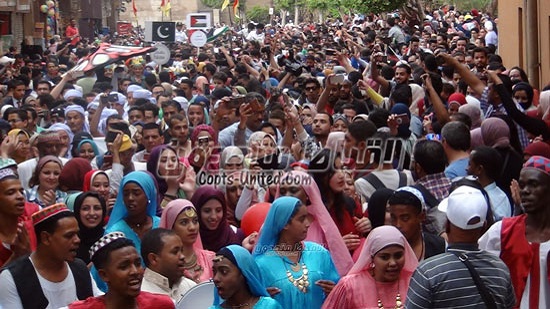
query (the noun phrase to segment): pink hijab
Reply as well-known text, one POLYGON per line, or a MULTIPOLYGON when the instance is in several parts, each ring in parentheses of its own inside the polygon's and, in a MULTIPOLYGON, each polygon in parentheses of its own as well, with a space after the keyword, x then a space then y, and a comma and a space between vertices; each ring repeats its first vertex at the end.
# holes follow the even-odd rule
MULTIPOLYGON (((180 213, 187 208, 193 208, 197 212, 195 207, 189 200, 183 199, 177 199, 168 203, 163 210, 162 215, 160 221, 159 228, 163 228, 172 230, 176 220, 180 213)), ((197 230, 197 238, 193 246, 194 250, 203 250, 202 242, 200 236, 200 232, 199 234, 197 230)))
MULTIPOLYGON (((202 273, 196 277, 198 277, 196 281, 198 283, 209 281, 212 277, 212 260, 215 256, 216 253, 203 249, 202 243, 199 231, 197 229, 197 238, 193 245, 193 249, 197 257, 197 261, 200 266, 202 266, 202 273)), ((196 211, 195 207, 190 201, 183 199, 177 199, 168 203, 164 209, 160 221, 159 228, 163 228, 172 230, 178 215, 187 208, 192 208, 196 211)), ((192 276, 192 274, 185 273, 186 277, 195 280, 192 276)))
POLYGON ((380 299, 384 305, 395 303, 395 292, 398 287, 403 304, 405 302, 410 280, 411 277, 418 264, 415 253, 408 243, 406 239, 398 229, 393 226, 384 225, 376 228, 371 231, 362 249, 358 260, 347 275, 341 279, 329 295, 322 308, 378 308, 378 299, 380 299), (403 247, 405 251, 405 262, 400 274, 398 281, 393 283, 377 282, 371 273, 373 261, 373 257, 381 250, 392 245, 397 245, 403 247))
MULTIPOLYGON (((340 276, 346 275, 353 265, 353 261, 350 254, 336 225, 331 217, 322 200, 319 189, 312 177, 307 173, 300 171, 292 171, 282 176, 284 177, 280 178, 285 180, 287 176, 291 176, 295 179, 299 179, 301 185, 309 199, 310 203, 307 207, 309 214, 313 215, 314 219, 309 228, 306 240, 314 242, 323 245, 329 251, 340 276)), ((276 194, 276 198, 280 196, 278 185, 276 194)))

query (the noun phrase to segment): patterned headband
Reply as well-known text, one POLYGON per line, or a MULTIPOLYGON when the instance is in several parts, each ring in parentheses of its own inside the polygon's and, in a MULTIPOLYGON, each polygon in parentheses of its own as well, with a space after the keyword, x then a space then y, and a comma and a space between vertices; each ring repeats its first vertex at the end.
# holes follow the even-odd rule
POLYGON ((118 239, 126 238, 125 234, 121 232, 114 232, 107 234, 102 237, 97 241, 92 246, 89 251, 90 255, 90 259, 92 259, 95 254, 101 249, 110 243, 118 239))

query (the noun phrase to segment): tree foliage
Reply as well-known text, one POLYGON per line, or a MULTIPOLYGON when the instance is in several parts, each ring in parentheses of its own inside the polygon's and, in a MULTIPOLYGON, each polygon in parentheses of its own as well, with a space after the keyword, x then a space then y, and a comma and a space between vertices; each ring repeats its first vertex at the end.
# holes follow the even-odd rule
POLYGON ((253 21, 257 23, 262 23, 266 24, 270 22, 269 7, 255 6, 246 11, 246 15, 247 19, 251 21, 253 21))

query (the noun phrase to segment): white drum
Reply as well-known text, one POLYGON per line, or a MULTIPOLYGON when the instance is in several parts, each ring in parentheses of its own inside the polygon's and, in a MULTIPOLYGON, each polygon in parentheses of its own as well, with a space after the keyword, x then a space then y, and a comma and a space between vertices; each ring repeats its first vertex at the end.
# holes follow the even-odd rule
POLYGON ((215 289, 215 285, 212 281, 199 284, 191 288, 182 298, 176 305, 176 309, 206 309, 213 305, 215 289))

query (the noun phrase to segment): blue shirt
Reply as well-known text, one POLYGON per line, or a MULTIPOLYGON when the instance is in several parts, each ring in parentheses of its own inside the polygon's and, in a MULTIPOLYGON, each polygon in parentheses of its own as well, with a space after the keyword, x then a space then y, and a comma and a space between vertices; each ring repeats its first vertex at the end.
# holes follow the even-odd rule
POLYGON ((446 177, 452 180, 457 177, 462 177, 467 176, 467 169, 469 161, 469 157, 466 157, 455 161, 451 163, 447 167, 444 172, 446 177))
POLYGON ((509 201, 508 197, 496 184, 496 182, 494 182, 484 187, 484 188, 488 195, 491 203, 491 208, 495 221, 499 221, 506 217, 512 217, 512 208, 509 201))

